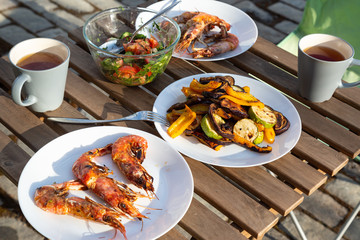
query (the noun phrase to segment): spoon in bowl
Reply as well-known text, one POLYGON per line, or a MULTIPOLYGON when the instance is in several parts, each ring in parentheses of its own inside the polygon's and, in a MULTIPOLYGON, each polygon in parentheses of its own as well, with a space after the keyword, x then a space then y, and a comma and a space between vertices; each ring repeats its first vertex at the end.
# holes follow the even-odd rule
POLYGON ((131 34, 131 39, 130 37, 129 41, 126 41, 126 38, 116 40, 116 42, 114 45, 114 41, 108 42, 106 42, 99 47, 105 49, 108 51, 112 53, 119 54, 123 52, 124 50, 123 44, 127 42, 131 42, 133 39, 137 34, 139 32, 146 26, 157 18, 170 10, 174 7, 179 3, 181 2, 181 0, 177 1, 178 0, 172 0, 174 1, 170 5, 159 12, 149 20, 142 25, 135 31, 131 34))

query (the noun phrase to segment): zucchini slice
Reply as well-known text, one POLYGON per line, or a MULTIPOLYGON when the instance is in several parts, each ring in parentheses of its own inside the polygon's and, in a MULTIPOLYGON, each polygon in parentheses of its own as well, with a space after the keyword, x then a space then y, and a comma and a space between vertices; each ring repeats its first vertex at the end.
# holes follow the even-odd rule
POLYGON ((263 124, 265 128, 271 128, 276 124, 277 120, 275 113, 274 114, 273 110, 266 106, 264 108, 260 108, 256 106, 251 106, 248 112, 251 119, 258 123, 263 124))
MULTIPOLYGON (((207 114, 202 118, 201 123, 201 127, 206 136, 210 137, 208 138, 218 139, 222 139, 223 137, 219 134, 217 132, 208 114, 207 114)), ((221 118, 220 115, 219 118, 221 118)))
POLYGON ((253 120, 249 119, 241 119, 235 124, 233 129, 234 133, 252 143, 257 138, 259 133, 258 128, 256 124, 253 120))

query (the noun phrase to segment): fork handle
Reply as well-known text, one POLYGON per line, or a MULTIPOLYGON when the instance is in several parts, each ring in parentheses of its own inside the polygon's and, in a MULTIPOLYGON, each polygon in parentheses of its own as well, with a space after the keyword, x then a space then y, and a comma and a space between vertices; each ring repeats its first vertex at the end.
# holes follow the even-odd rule
POLYGON ((122 118, 118 119, 104 120, 92 120, 88 119, 72 118, 54 117, 50 117, 46 119, 52 121, 56 122, 67 123, 87 124, 102 123, 108 123, 122 121, 126 120, 130 120, 131 119, 122 118))

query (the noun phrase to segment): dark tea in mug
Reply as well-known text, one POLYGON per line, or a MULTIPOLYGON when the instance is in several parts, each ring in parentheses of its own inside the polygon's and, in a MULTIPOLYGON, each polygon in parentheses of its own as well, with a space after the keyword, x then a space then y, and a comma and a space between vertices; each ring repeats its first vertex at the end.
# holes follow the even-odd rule
POLYGON ((45 70, 53 68, 59 65, 63 62, 62 58, 52 53, 46 52, 38 52, 36 53, 27 55, 23 57, 18 61, 17 66, 28 70, 45 70))
POLYGON ((323 46, 313 46, 308 48, 307 48, 303 51, 307 54, 312 57, 316 58, 320 60, 329 61, 341 61, 345 60, 345 58, 341 53, 336 50, 335 49, 323 46))

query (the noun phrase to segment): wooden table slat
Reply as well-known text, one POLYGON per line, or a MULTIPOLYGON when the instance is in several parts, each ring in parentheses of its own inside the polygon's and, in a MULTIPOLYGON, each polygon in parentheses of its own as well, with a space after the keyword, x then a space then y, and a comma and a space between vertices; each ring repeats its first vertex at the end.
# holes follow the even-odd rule
POLYGON ((360 154, 360 137, 325 117, 316 112, 312 111, 296 101, 292 101, 298 112, 301 117, 302 122, 303 130, 329 144, 337 150, 342 152, 348 156, 353 158, 360 154))
POLYGON ((10 180, 12 182, 17 186, 23 168, 24 168, 30 157, 26 152, 15 143, 4 133, 0 130, 0 153, 1 151, 0 160, 0 166, 1 172, 5 174, 10 180))
POLYGON ((326 182, 327 178, 326 176, 307 164, 303 162, 291 154, 287 154, 282 158, 270 163, 269 163, 264 166, 279 176, 280 179, 286 179, 286 181, 303 192, 308 195, 312 194, 317 189, 326 182))
POLYGON ((223 61, 219 62, 219 61, 214 62, 210 61, 200 61, 198 62, 194 62, 194 64, 207 72, 227 73, 232 74, 236 74, 246 76, 248 76, 247 72, 241 70, 235 67, 231 62, 227 61, 223 61))
POLYGON ((297 75, 297 68, 298 70, 297 61, 297 57, 290 53, 284 50, 279 48, 274 48, 277 46, 271 42, 263 38, 259 37, 258 37, 256 43, 248 50, 255 54, 270 62, 271 62, 278 66, 295 75, 297 75), (273 50, 276 49, 276 51, 273 50))
POLYGON ((230 178, 235 182, 240 185, 248 191, 253 194, 263 202, 284 216, 297 207, 302 201, 304 197, 297 193, 291 188, 278 179, 272 176, 267 172, 259 167, 239 168, 234 168, 216 167, 218 170, 230 178), (280 189, 282 191, 276 191, 280 189))
POLYGON ((49 142, 57 137, 57 133, 44 123, 27 109, 18 105, 14 103, 9 95, 0 88, 0 120, 5 126, 34 151, 36 151, 49 142))
POLYGON ((199 69, 195 68, 187 62, 181 59, 180 59, 173 57, 172 57, 169 64, 166 69, 165 72, 167 73, 176 79, 178 79, 193 75, 205 73, 204 72, 199 69))
POLYGON ((164 235, 157 239, 160 240, 172 240, 176 239, 177 240, 186 240, 187 238, 174 228, 172 229, 164 235))
POLYGON ((336 174, 348 163, 349 159, 346 155, 333 149, 328 147, 328 146, 304 132, 302 132, 299 141, 296 146, 292 149, 292 153, 298 157, 304 159, 308 162, 313 166, 323 171, 333 177, 336 174))
POLYGON ((186 157, 185 157, 192 171, 195 184, 195 192, 204 199, 210 203, 227 216, 238 225, 248 231, 252 235, 258 238, 262 236, 277 223, 278 219, 263 206, 253 199, 244 193, 213 171, 209 169, 200 162, 192 160, 186 157), (262 216, 260 219, 255 216, 262 216), (235 202, 238 204, 233 204, 235 202))
POLYGON ((191 204, 189 209, 179 224, 182 227, 192 235, 196 239, 212 240, 223 239, 228 239, 226 240, 234 239, 239 239, 237 240, 248 239, 242 235, 239 231, 223 220, 215 214, 194 198, 191 204))

